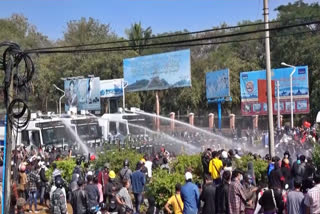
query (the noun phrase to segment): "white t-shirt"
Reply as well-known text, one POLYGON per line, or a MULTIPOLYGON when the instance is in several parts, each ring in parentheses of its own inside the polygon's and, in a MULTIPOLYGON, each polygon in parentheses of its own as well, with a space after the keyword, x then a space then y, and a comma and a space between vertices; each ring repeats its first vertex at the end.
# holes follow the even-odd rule
POLYGON ((146 161, 145 163, 145 167, 147 168, 148 173, 148 177, 151 178, 152 176, 152 164, 154 164, 150 161, 146 161))

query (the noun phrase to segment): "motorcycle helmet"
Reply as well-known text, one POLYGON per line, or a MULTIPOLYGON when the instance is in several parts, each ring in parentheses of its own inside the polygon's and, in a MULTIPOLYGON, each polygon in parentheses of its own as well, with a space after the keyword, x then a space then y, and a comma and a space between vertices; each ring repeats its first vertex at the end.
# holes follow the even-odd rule
POLYGON ((125 168, 126 166, 129 167, 129 160, 127 159, 125 159, 123 164, 125 168))
POLYGON ((63 184, 63 179, 62 181, 61 177, 57 177, 55 181, 55 186, 58 188, 62 188, 63 184))

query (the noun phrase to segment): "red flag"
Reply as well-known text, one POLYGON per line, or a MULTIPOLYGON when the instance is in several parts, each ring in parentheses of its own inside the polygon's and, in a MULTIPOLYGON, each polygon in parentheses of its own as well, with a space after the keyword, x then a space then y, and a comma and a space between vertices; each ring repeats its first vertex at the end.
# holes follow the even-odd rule
MULTIPOLYGON (((262 79, 258 79, 258 101, 261 102, 267 103, 267 81, 262 79)), ((273 80, 271 81, 272 87, 272 101, 274 104, 275 100, 275 81, 273 80)))

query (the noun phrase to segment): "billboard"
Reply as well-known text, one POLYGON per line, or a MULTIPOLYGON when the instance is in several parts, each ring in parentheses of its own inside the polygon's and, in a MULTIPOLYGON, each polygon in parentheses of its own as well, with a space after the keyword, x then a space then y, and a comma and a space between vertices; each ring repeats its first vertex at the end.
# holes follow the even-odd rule
POLYGON ((162 90, 171 88, 182 87, 191 87, 191 75, 190 54, 190 50, 181 50, 183 51, 178 51, 144 56, 126 59, 123 60, 124 75, 124 79, 128 84, 126 91, 131 92, 137 91, 156 90, 162 90))
POLYGON ((78 111, 79 110, 100 110, 100 78, 98 77, 92 77, 94 78, 72 79, 66 79, 64 82, 64 87, 66 100, 65 103, 65 111, 67 111, 72 107, 76 107, 78 111))
POLYGON ((207 72, 206 75, 206 96, 209 101, 209 99, 222 98, 229 97, 230 95, 230 89, 229 84, 230 86, 229 75, 229 69, 223 69, 225 70, 220 70, 212 72, 207 72))
POLYGON ((100 83, 100 97, 106 98, 115 97, 119 97, 123 95, 123 79, 111 79, 109 80, 101 80, 100 83))
MULTIPOLYGON (((259 86, 257 82, 264 82, 266 79, 266 74, 265 70, 259 70, 261 71, 241 72, 240 75, 241 106, 242 115, 267 115, 267 103, 266 99, 261 99, 261 96, 265 96, 266 90, 263 86, 259 86)), ((296 70, 292 77, 293 93, 293 108, 295 114, 304 113, 309 113, 309 95, 308 72, 308 66, 296 66, 296 70)), ((278 69, 272 69, 272 82, 276 82, 279 81, 280 85, 279 89, 280 101, 280 114, 290 114, 291 109, 290 94, 290 74, 293 70, 293 68, 280 68, 278 69)), ((273 85, 273 111, 275 115, 278 109, 277 102, 277 87, 273 85)))

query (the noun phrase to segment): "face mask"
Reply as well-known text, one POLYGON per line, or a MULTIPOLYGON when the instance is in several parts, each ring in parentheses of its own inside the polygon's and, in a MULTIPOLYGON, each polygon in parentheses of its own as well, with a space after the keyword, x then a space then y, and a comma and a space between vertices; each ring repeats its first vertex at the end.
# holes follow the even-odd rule
POLYGON ((300 160, 297 160, 297 161, 298 166, 301 162, 300 160))
POLYGON ((243 179, 243 175, 241 173, 240 177, 240 181, 244 180, 243 179))

